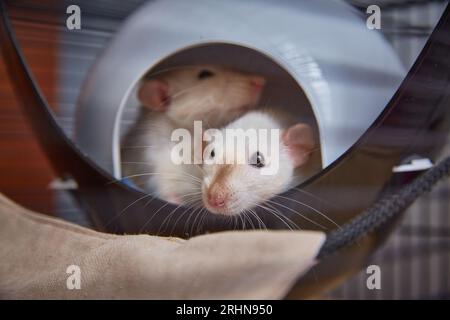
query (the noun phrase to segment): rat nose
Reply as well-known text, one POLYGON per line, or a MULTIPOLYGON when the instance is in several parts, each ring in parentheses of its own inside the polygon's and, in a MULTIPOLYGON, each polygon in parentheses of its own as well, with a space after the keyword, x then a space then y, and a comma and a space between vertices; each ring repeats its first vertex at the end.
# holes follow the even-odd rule
POLYGON ((226 199, 227 197, 225 193, 221 192, 213 192, 208 194, 208 203, 213 207, 221 207, 225 206, 226 199))
POLYGON ((250 80, 250 82, 253 88, 255 88, 257 90, 261 90, 265 85, 266 81, 264 77, 258 76, 252 76, 250 80))

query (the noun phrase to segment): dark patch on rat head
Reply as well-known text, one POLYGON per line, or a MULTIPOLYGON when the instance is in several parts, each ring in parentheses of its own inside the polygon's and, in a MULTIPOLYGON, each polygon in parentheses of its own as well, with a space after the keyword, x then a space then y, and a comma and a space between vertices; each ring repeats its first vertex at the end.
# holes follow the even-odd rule
POLYGON ((212 71, 205 69, 201 70, 198 74, 197 77, 199 80, 203 80, 214 76, 215 75, 212 71))

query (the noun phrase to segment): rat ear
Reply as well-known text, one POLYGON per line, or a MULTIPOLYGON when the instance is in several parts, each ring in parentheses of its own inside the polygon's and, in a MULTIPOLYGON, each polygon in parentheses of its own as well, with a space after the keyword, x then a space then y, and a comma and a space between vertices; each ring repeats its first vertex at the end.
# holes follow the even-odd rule
POLYGON ((169 86, 165 81, 152 79, 153 80, 144 80, 141 85, 138 92, 138 98, 140 102, 143 106, 147 107, 155 111, 163 111, 167 110, 168 104, 170 103, 169 90, 169 86))
POLYGON ((313 131, 311 127, 307 124, 303 123, 299 123, 290 127, 283 133, 282 138, 282 142, 288 147, 290 156, 294 164, 294 167, 298 167, 306 163, 309 159, 311 152, 315 146, 313 131))

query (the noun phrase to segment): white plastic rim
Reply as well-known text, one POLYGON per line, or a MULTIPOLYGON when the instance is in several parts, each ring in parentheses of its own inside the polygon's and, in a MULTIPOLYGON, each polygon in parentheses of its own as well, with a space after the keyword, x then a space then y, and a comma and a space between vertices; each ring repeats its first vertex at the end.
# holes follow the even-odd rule
POLYGON ((126 104, 137 83, 146 72, 174 53, 203 44, 227 43, 253 49, 270 58, 291 75, 303 90, 315 116, 319 130, 323 167, 328 166, 354 144, 382 111, 400 84, 406 73, 395 52, 377 30, 367 29, 365 20, 352 7, 341 1, 319 0, 312 1, 306 0, 224 0, 220 1, 200 0, 181 1, 175 0, 155 0, 144 5, 129 17, 91 71, 81 93, 76 120, 76 141, 85 153, 107 171, 120 179, 120 120, 126 104))

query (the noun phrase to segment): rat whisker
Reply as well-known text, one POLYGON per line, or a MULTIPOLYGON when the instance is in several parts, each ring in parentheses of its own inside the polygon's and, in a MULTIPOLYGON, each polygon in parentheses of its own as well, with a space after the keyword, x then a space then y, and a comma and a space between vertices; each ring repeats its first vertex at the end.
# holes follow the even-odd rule
MULTIPOLYGON (((293 230, 291 226, 284 220, 281 217, 283 217, 282 215, 280 216, 272 210, 262 205, 258 204, 256 204, 256 206, 271 214, 279 220, 289 228, 287 229, 293 230)), ((295 226, 295 223, 294 224, 295 226)))
POLYGON ((252 226, 250 227, 254 230, 255 229, 257 229, 254 224, 251 216, 250 215, 248 210, 246 209, 244 212, 244 217, 247 217, 248 220, 250 225, 252 226))
POLYGON ((341 228, 341 226, 335 222, 335 221, 330 218, 324 213, 313 207, 309 205, 291 198, 282 196, 280 195, 276 195, 274 196, 283 199, 289 200, 293 202, 297 203, 308 208, 312 210, 336 226, 336 227, 341 228))
POLYGON ((284 205, 272 200, 266 200, 269 202, 284 208, 285 209, 290 211, 301 217, 311 223, 325 230, 329 229, 327 228, 319 223, 318 223, 314 221, 297 211, 284 205))
POLYGON ((201 213, 203 212, 202 216, 199 222, 199 229, 196 230, 199 232, 200 232, 202 227, 204 227, 205 222, 205 218, 207 217, 209 213, 205 208, 201 208, 200 214, 201 213))
POLYGON ((106 227, 107 227, 125 213, 125 211, 140 201, 141 201, 149 197, 153 197, 154 195, 154 193, 149 193, 139 198, 128 205, 117 214, 111 219, 106 223, 106 227))
POLYGON ((323 203, 328 206, 335 208, 335 206, 322 198, 319 197, 310 192, 308 192, 298 187, 293 187, 292 189, 304 194, 311 197, 312 198, 319 201, 319 202, 323 203))
POLYGON ((239 217, 241 224, 241 229, 244 230, 245 230, 245 220, 244 220, 242 215, 240 212, 237 216, 239 217))
MULTIPOLYGON (((203 180, 198 177, 195 176, 191 174, 184 172, 183 175, 191 178, 195 181, 197 181, 201 183, 203 183, 203 180)), ((179 174, 178 172, 177 176, 179 174)))
POLYGON ((200 207, 197 207, 198 203, 198 200, 197 203, 194 199, 194 201, 192 201, 186 206, 184 211, 179 215, 175 222, 173 226, 172 225, 171 234, 172 234, 176 227, 176 226, 180 220, 185 214, 191 210, 196 210, 200 207))
POLYGON ((204 217, 205 214, 203 213, 205 209, 200 205, 194 209, 194 212, 196 216, 194 222, 192 223, 191 230, 191 235, 194 234, 194 228, 196 234, 200 232, 200 222, 204 217), (196 222, 199 217, 199 222, 196 227, 196 222))
POLYGON ((263 221, 253 209, 248 209, 250 213, 251 214, 257 219, 259 227, 260 227, 260 230, 262 226, 266 231, 267 229, 267 228, 263 221))
POLYGON ((145 208, 149 205, 150 205, 151 202, 156 199, 160 199, 159 198, 156 194, 156 192, 152 193, 154 194, 151 199, 147 201, 144 205, 144 209, 145 208))
POLYGON ((144 196, 139 198, 128 205, 118 213, 121 214, 127 210, 132 206, 140 201, 149 197, 150 196, 152 196, 152 194, 147 194, 144 196))
MULTIPOLYGON (((191 226, 190 233, 191 235, 194 234, 194 229, 196 225, 197 220, 201 215, 202 210, 198 211, 197 209, 196 211, 195 218, 191 226)), ((197 229, 198 231, 198 228, 197 229)))
POLYGON ((162 230, 161 230, 165 223, 167 219, 169 219, 168 222, 169 223, 171 216, 180 208, 184 206, 184 204, 182 203, 180 204, 177 207, 171 211, 163 221, 160 226, 159 231, 158 229, 158 233, 159 235, 162 230))
POLYGON ((238 218, 235 214, 233 217, 232 215, 233 226, 233 230, 237 230, 238 224, 238 218))
POLYGON ((194 164, 194 167, 198 169, 203 175, 206 175, 206 171, 202 168, 202 166, 198 164, 194 164))
MULTIPOLYGON (((168 205, 169 205, 169 203, 165 203, 165 204, 161 206, 158 210, 153 213, 149 220, 148 219, 146 223, 144 223, 144 224, 141 228, 139 232, 140 233, 142 233, 145 229, 146 227, 158 213, 168 205)), ((158 235, 157 233, 156 235, 158 235)))
POLYGON ((186 235, 191 236, 192 233, 188 233, 187 228, 190 224, 190 221, 192 217, 193 216, 197 213, 198 209, 197 209, 193 211, 188 211, 188 217, 185 223, 185 225, 183 229, 183 233, 186 235))
POLYGON ((196 88, 197 87, 199 86, 197 85, 190 87, 186 89, 184 89, 172 94, 173 95, 169 95, 169 98, 172 99, 176 98, 196 88))
MULTIPOLYGON (((240 216, 242 220, 241 220, 243 224, 243 230, 247 230, 246 224, 247 218, 246 214, 246 210, 244 210, 238 214, 240 215, 240 216)), ((250 227, 250 224, 249 225, 250 227)))
POLYGON ((195 192, 190 193, 182 195, 181 196, 181 197, 193 195, 201 195, 202 193, 202 191, 197 191, 195 192))
POLYGON ((118 182, 121 182, 125 179, 127 179, 145 176, 159 175, 162 176, 167 179, 178 180, 180 180, 186 182, 191 182, 195 181, 201 183, 202 183, 202 180, 192 175, 190 175, 186 173, 183 173, 188 177, 189 177, 193 179, 193 181, 189 180, 185 180, 181 179, 180 174, 176 174, 159 172, 145 172, 147 173, 136 174, 125 176, 119 179, 114 180, 110 182, 107 183, 110 184, 118 182), (169 177, 169 175, 174 176, 175 176, 175 178, 169 177))
POLYGON ((264 209, 275 214, 280 217, 285 219, 285 220, 293 225, 297 229, 301 229, 297 224, 288 217, 284 215, 281 211, 271 205, 270 203, 266 202, 265 203, 263 199, 261 199, 261 203, 264 203, 259 205, 262 208, 266 208, 264 209))

